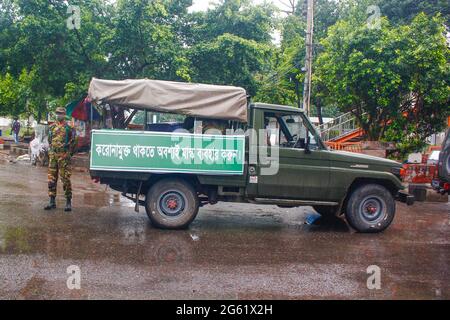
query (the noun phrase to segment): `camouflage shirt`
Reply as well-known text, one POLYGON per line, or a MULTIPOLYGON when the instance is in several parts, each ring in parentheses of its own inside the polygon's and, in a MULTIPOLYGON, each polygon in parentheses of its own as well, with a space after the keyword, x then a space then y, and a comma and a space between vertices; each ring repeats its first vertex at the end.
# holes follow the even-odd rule
POLYGON ((68 153, 72 156, 75 151, 76 145, 77 143, 76 138, 76 134, 75 129, 66 122, 62 121, 63 122, 56 122, 49 126, 49 135, 48 139, 51 153, 68 153))

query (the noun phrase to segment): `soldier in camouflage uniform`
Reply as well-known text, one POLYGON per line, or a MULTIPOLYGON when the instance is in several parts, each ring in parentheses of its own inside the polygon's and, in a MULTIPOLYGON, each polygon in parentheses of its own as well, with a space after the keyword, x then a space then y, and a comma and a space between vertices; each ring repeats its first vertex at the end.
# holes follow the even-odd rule
POLYGON ((56 109, 57 121, 49 127, 49 134, 48 138, 49 142, 49 158, 48 179, 48 183, 50 202, 44 209, 47 210, 55 209, 56 205, 55 198, 56 198, 58 173, 61 179, 66 198, 66 205, 64 211, 71 211, 71 205, 72 193, 70 177, 71 177, 71 173, 70 160, 75 151, 76 143, 76 137, 74 128, 69 125, 65 120, 66 113, 64 108, 60 107, 56 109))

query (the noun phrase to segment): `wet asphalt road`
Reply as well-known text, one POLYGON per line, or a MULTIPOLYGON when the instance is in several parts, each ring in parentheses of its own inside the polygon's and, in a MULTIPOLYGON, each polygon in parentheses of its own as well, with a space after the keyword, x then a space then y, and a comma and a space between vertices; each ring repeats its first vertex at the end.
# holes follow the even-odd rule
POLYGON ((161 231, 151 227, 142 207, 140 213, 134 213, 134 204, 101 185, 92 183, 86 173, 76 172, 72 180, 74 188, 74 211, 70 214, 63 213, 64 198, 58 197, 58 209, 49 214, 41 210, 46 201, 46 170, 19 163, 15 164, 0 162, 0 299, 111 299, 246 299, 250 298, 321 299, 382 299, 450 299, 450 203, 417 203, 413 208, 399 204, 396 218, 392 226, 382 234, 359 234, 351 232, 343 221, 313 225, 305 225, 306 217, 314 211, 310 208, 281 209, 275 206, 261 206, 225 203, 201 208, 197 218, 187 231, 161 231), (368 290, 366 283, 368 275, 366 271, 371 264, 381 268, 381 290, 368 290), (81 273, 81 290, 68 290, 66 283, 68 278, 67 267, 72 265, 80 266, 81 273))

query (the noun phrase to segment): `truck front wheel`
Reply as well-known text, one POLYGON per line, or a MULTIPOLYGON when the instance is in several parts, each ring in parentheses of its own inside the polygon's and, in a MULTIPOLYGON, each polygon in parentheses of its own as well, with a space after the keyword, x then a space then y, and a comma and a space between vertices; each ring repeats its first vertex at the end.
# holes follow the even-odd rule
POLYGON ((158 181, 149 190, 146 197, 146 204, 145 206, 147 214, 153 226, 164 229, 178 229, 187 228, 197 215, 199 207, 199 202, 197 194, 194 188, 187 182, 181 179, 172 178, 158 181))
POLYGON ((351 195, 347 203, 345 215, 346 219, 351 226, 359 232, 368 233, 372 233, 381 232, 389 226, 393 220, 395 215, 395 201, 391 193, 383 186, 376 184, 367 184, 357 188, 351 195))

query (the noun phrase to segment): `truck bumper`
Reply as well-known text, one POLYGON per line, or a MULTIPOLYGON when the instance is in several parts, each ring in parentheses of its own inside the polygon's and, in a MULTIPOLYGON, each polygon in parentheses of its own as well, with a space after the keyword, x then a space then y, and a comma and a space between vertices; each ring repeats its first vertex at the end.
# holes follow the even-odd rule
POLYGON ((411 195, 405 191, 400 191, 397 193, 396 200, 397 200, 401 202, 405 203, 409 206, 414 204, 415 198, 413 195, 411 195))

